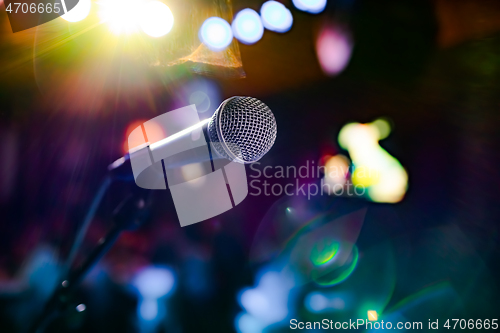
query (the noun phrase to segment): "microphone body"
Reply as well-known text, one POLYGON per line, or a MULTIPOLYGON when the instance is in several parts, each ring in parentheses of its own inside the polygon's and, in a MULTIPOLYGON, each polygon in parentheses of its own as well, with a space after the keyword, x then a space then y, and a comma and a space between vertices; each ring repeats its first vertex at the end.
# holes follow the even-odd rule
POLYGON ((143 142, 130 150, 129 153, 109 166, 109 170, 116 170, 128 160, 130 160, 135 181, 138 186, 147 189, 170 189, 181 226, 192 224, 220 214, 239 204, 248 195, 248 186, 244 164, 252 163, 260 159, 272 146, 276 137, 276 122, 271 110, 263 103, 255 98, 245 97, 233 97, 224 101, 209 120, 199 121, 198 114, 194 105, 168 112, 146 122, 132 131, 129 137, 129 142, 143 142), (162 128, 161 136, 152 130, 162 128))
MULTIPOLYGON (((273 114, 265 104, 255 98, 247 97, 232 97, 222 103, 211 118, 200 121, 160 140, 153 143, 147 142, 130 149, 128 153, 108 166, 109 171, 117 169, 130 159, 131 155, 149 147, 151 154, 158 154, 169 146, 182 145, 188 137, 197 138, 205 132, 209 142, 214 143, 215 152, 211 158, 216 159, 224 158, 246 164, 258 161, 273 145, 277 134, 276 122, 273 114), (242 153, 245 148, 245 154, 242 153)), ((177 156, 177 158, 172 158, 168 167, 177 167, 188 164, 207 161, 206 157, 189 158, 188 156, 177 156)))

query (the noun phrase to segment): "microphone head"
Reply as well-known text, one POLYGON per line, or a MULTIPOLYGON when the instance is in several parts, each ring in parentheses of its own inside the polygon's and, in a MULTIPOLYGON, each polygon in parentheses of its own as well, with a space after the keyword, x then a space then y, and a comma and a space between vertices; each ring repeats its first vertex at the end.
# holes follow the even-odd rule
POLYGON ((216 111, 209 122, 208 127, 208 132, 210 140, 218 155, 240 163, 249 164, 257 161, 263 157, 271 148, 275 142, 277 131, 276 121, 272 112, 267 105, 255 98, 235 96, 228 99, 223 102, 216 111))

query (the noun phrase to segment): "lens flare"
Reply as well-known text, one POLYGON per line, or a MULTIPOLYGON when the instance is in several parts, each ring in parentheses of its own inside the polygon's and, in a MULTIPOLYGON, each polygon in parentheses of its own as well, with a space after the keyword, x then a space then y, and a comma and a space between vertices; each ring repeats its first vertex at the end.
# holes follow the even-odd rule
POLYGON ((112 32, 117 35, 124 33, 129 34, 138 30, 138 20, 139 16, 137 13, 138 8, 142 8, 143 3, 138 0, 104 0, 100 3, 101 7, 99 13, 100 18, 102 22, 106 22, 109 26, 112 32))
POLYGON ((76 22, 80 21, 84 19, 89 15, 91 7, 91 0, 80 0, 74 8, 65 14, 61 16, 64 20, 71 22, 76 22))
MULTIPOLYGON (((345 262, 341 263, 336 263, 332 262, 333 266, 324 271, 320 270, 314 270, 312 273, 312 277, 315 282, 319 285, 326 286, 332 286, 340 283, 346 280, 353 272, 356 267, 359 258, 359 254, 358 249, 356 245, 352 245, 352 249, 350 254, 348 258, 345 262)), ((324 264, 331 262, 337 252, 336 250, 335 253, 324 264)))
POLYGON ((215 17, 211 17, 206 20, 203 24, 200 30, 200 40, 212 50, 217 51, 222 51, 231 44, 233 37, 232 31, 230 26, 228 22, 221 18, 215 17))
POLYGON ((245 44, 251 44, 255 43, 261 39, 264 32, 264 28, 261 19, 259 15, 256 11, 247 8, 242 10, 236 15, 234 21, 233 19, 232 27, 234 35, 239 41, 245 44))
POLYGON ((155 38, 163 36, 170 32, 173 26, 174 22, 174 18, 172 13, 169 7, 163 3, 159 1, 152 1, 144 4, 139 19, 139 25, 144 32, 148 35, 155 38))
POLYGON ((334 258, 339 249, 340 244, 334 241, 329 243, 326 239, 321 243, 323 244, 318 243, 314 246, 311 252, 311 261, 315 266, 319 266, 325 264, 334 258))
POLYGON ((289 31, 292 26, 293 22, 293 18, 291 12, 282 4, 276 1, 271 0, 264 3, 261 8, 261 15, 263 24, 266 29, 277 32, 283 33, 289 31))

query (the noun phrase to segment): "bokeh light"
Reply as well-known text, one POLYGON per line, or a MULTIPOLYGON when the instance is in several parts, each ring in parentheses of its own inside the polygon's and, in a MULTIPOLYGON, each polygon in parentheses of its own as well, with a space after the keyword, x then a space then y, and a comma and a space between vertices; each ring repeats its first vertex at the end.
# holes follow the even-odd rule
POLYGON ((313 291, 306 296, 304 300, 305 306, 308 311, 315 313, 323 313, 327 312, 343 310, 346 306, 346 299, 348 299, 348 294, 344 293, 335 292, 313 291))
POLYGON ((175 277, 173 271, 169 268, 165 266, 149 266, 139 272, 134 279, 133 284, 137 289, 140 295, 145 298, 157 299, 166 296, 173 290, 175 283, 175 277))
POLYGON ((343 71, 348 64, 351 56, 353 46, 350 37, 344 30, 332 25, 325 25, 321 30, 316 41, 316 52, 320 66, 325 74, 333 76, 338 74, 343 71))
POLYGON ((341 146, 348 151, 353 162, 354 170, 352 177, 353 184, 365 187, 368 197, 373 201, 378 202, 395 203, 402 200, 408 187, 408 176, 405 170, 396 158, 392 156, 384 149, 380 146, 378 142, 381 138, 385 138, 390 132, 390 125, 385 119, 379 119, 374 122, 369 124, 351 123, 344 126, 339 133, 338 141, 341 146))
MULTIPOLYGON (((137 127, 142 126, 147 119, 144 120, 137 120, 130 123, 127 127, 124 134, 124 141, 122 146, 122 150, 124 154, 128 153, 130 149, 137 147, 145 143, 144 137, 142 133, 138 136, 129 136, 137 127)), ((166 134, 161 125, 153 121, 150 121, 148 127, 148 138, 149 142, 156 142, 165 138, 166 134)))
POLYGON ((325 183, 329 185, 332 192, 334 192, 338 186, 342 186, 346 183, 349 171, 349 167, 350 163, 349 159, 343 155, 339 154, 334 156, 330 157, 326 160, 325 167, 324 175, 325 183))
POLYGON ((294 285, 293 277, 288 272, 280 271, 268 268, 264 268, 258 273, 257 285, 252 288, 247 288, 242 291, 238 297, 241 306, 246 312, 241 313, 236 317, 235 325, 238 331, 243 333, 250 332, 262 331, 269 326, 284 321, 289 315, 289 304, 290 292, 294 285))
POLYGON ((161 265, 152 265, 144 268, 137 273, 133 279, 131 284, 137 293, 138 298, 137 311, 141 331, 153 332, 165 317, 167 313, 167 304, 165 300, 172 294, 175 288, 175 275, 173 271, 170 267, 161 265))
POLYGON ((91 0, 79 0, 79 1, 75 7, 65 14, 61 16, 64 20, 71 22, 76 22, 80 21, 84 19, 89 15, 91 8, 91 0))
POLYGON ((206 20, 202 25, 200 31, 200 40, 208 47, 212 50, 216 51, 220 51, 225 49, 231 44, 233 37, 232 31, 231 27, 228 22, 221 18, 217 17, 211 17, 206 20))
POLYGON ((235 17, 232 23, 232 27, 234 35, 239 41, 245 44, 251 44, 255 43, 261 39, 264 32, 264 28, 259 14, 255 11, 251 9, 247 8, 239 12, 235 17))
POLYGON ((292 0, 293 3, 296 8, 300 10, 314 14, 316 14, 320 13, 325 9, 327 2, 326 0, 292 0))
POLYGON ((174 18, 172 13, 169 7, 163 3, 159 1, 152 1, 144 4, 139 18, 139 24, 142 30, 148 35, 152 37, 160 37, 166 35, 172 29, 174 22, 174 18))
POLYGON ((291 12, 282 4, 276 1, 271 0, 264 3, 262 6, 260 11, 264 27, 269 30, 282 33, 289 31, 292 26, 293 22, 293 18, 291 12))

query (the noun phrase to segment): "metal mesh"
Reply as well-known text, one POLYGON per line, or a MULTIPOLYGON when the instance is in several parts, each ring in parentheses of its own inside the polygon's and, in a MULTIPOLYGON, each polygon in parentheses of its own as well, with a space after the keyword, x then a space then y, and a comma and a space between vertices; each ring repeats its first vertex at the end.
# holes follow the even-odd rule
POLYGON ((255 98, 249 97, 232 97, 224 102, 219 108, 213 116, 208 126, 208 132, 210 139, 214 144, 215 149, 220 156, 243 163, 251 163, 257 161, 267 153, 275 142, 277 131, 276 121, 273 114, 267 105, 255 98))

